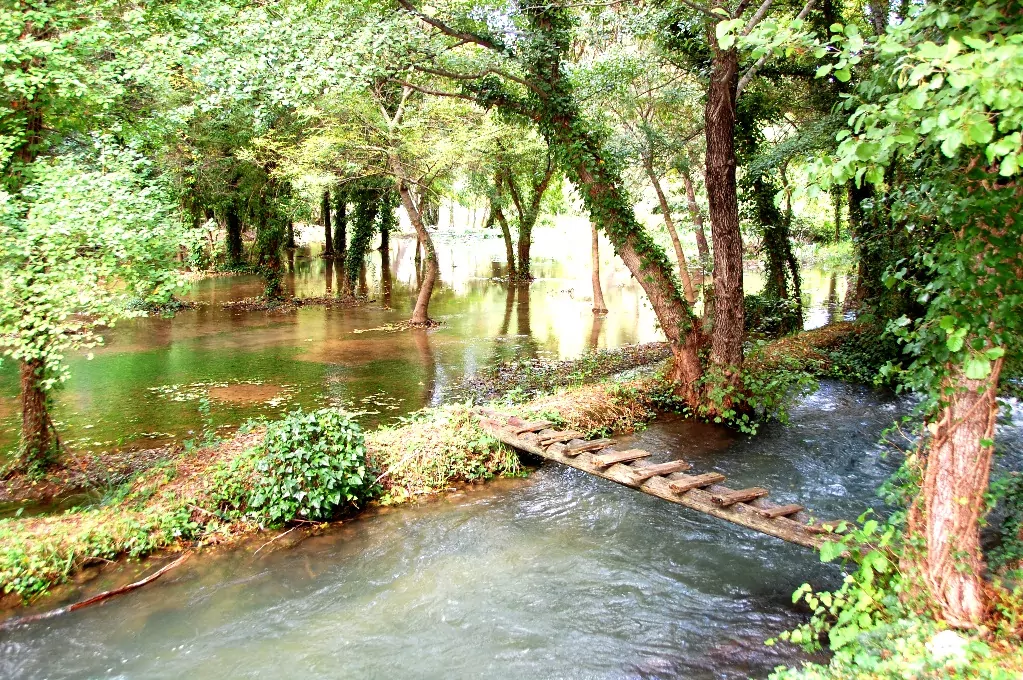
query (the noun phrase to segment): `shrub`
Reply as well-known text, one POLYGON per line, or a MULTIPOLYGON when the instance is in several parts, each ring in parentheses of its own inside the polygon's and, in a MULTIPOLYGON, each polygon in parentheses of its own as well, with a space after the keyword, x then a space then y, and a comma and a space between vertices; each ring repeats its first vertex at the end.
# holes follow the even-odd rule
POLYGON ((300 518, 317 521, 330 519, 347 506, 356 507, 374 494, 375 485, 366 463, 364 437, 360 427, 336 409, 324 409, 308 413, 296 410, 268 427, 261 454, 254 464, 254 481, 247 503, 249 510, 270 523, 277 524, 300 518))

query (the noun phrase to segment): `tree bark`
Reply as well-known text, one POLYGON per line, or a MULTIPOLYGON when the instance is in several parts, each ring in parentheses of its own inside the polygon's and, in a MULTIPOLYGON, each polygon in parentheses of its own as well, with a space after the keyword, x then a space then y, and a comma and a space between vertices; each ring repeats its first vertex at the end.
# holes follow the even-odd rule
POLYGON ((30 359, 20 363, 20 378, 22 417, 22 461, 25 467, 44 467, 49 461, 53 452, 51 433, 52 424, 47 410, 46 395, 41 383, 45 366, 41 359, 30 359))
POLYGON ((658 178, 654 170, 651 162, 647 161, 645 167, 649 178, 654 187, 668 232, 672 241, 676 256, 684 293, 689 304, 695 303, 696 296, 688 269, 687 261, 671 215, 671 210, 658 178))
POLYGON ((983 380, 966 379, 961 366, 948 366, 949 376, 946 385, 951 393, 937 420, 927 425, 933 436, 928 446, 921 498, 911 511, 910 530, 918 535, 921 530, 927 545, 920 567, 925 585, 945 621, 956 627, 974 627, 985 619, 989 609, 984 586, 984 563, 980 545, 979 526, 986 507, 985 496, 988 486, 993 447, 988 444, 993 440, 998 408, 996 397, 1002 358, 994 362, 992 373, 983 380))
POLYGON ((228 209, 226 215, 227 241, 227 250, 229 265, 236 266, 242 263, 242 230, 237 208, 232 204, 228 209))
POLYGON ((507 271, 509 279, 513 280, 517 278, 517 270, 516 266, 515 255, 510 229, 503 211, 498 205, 493 206, 493 213, 496 220, 500 226, 506 249, 507 271))
POLYGON ((710 270, 711 258, 708 243, 705 232, 703 216, 696 199, 694 185, 689 168, 683 168, 681 172, 685 187, 688 207, 694 224, 698 251, 704 275, 710 270))
POLYGON ((331 215, 330 194, 329 189, 325 189, 323 196, 321 210, 325 236, 325 245, 323 255, 325 257, 333 257, 333 240, 331 226, 331 215))
POLYGON ((602 292, 600 277, 599 240, 597 228, 595 224, 591 223, 592 241, 592 272, 591 276, 593 292, 593 314, 600 316, 608 313, 602 292))
MULTIPOLYGON (((428 325, 432 322, 429 316, 429 305, 432 292, 439 273, 436 252, 431 237, 424 224, 421 213, 404 180, 400 180, 398 184, 399 194, 403 205, 416 232, 425 254, 425 271, 421 282, 412 316, 410 320, 413 325, 428 325)), ((401 176, 400 169, 394 166, 399 162, 392 158, 392 166, 397 176, 401 176)))
POLYGON ((340 258, 345 257, 347 250, 347 198, 348 194, 346 190, 338 190, 337 192, 332 246, 340 258))
POLYGON ((706 147, 706 175, 714 253, 714 320, 710 358, 711 363, 722 371, 729 382, 737 382, 742 368, 743 352, 744 318, 742 241, 739 229, 736 181, 735 131, 736 115, 735 101, 738 78, 738 53, 734 48, 729 50, 715 49, 705 111, 706 147))
MULTIPOLYGON (((289 249, 293 249, 296 247, 295 243, 295 239, 294 224, 293 220, 289 220, 288 224, 287 237, 287 242, 286 247, 289 249)), ((293 259, 293 253, 292 256, 293 259)))

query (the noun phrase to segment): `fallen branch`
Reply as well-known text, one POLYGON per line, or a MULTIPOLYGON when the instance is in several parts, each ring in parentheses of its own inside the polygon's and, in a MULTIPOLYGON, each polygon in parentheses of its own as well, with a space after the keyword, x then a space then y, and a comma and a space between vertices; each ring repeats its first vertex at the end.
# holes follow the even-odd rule
POLYGON ((177 559, 161 568, 152 574, 138 581, 99 594, 76 603, 38 614, 13 618, 0 623, 0 630, 6 630, 24 624, 47 619, 66 614, 91 605, 96 604, 116 596, 130 592, 156 580, 164 574, 180 565, 189 557, 191 553, 184 553, 177 559))

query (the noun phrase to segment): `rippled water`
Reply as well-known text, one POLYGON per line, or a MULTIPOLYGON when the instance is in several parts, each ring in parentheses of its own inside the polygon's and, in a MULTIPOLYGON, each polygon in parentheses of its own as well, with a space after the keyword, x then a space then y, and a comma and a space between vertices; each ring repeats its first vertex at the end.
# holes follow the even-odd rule
MULTIPOLYGON (((764 647, 763 640, 803 620, 789 594, 806 580, 818 586, 834 585, 840 575, 835 565, 821 565, 812 552, 562 467, 547 464, 525 480, 505 480, 416 507, 398 509, 359 519, 286 550, 233 550, 196 558, 151 586, 103 605, 0 635, 0 678, 730 678, 766 676, 774 666, 805 658, 791 646, 764 647)), ((774 500, 800 502, 826 518, 853 518, 876 501, 872 493, 898 462, 884 457, 874 442, 906 405, 868 389, 827 382, 794 410, 790 426, 775 425, 753 440, 712 426, 680 420, 662 421, 621 443, 645 447, 659 460, 683 456, 699 471, 721 470, 738 487, 757 484, 771 488, 774 500)))

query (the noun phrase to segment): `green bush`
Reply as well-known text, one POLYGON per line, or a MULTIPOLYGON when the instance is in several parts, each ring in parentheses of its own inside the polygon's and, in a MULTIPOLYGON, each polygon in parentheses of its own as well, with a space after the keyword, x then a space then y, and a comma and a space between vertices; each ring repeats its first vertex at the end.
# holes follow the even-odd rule
POLYGON ((262 454, 254 464, 254 481, 248 500, 248 509, 262 519, 274 524, 284 523, 299 518, 317 521, 330 519, 347 506, 356 507, 374 494, 376 485, 366 463, 364 438, 361 428, 346 416, 334 409, 324 409, 308 413, 298 410, 269 425, 263 446, 262 454))

